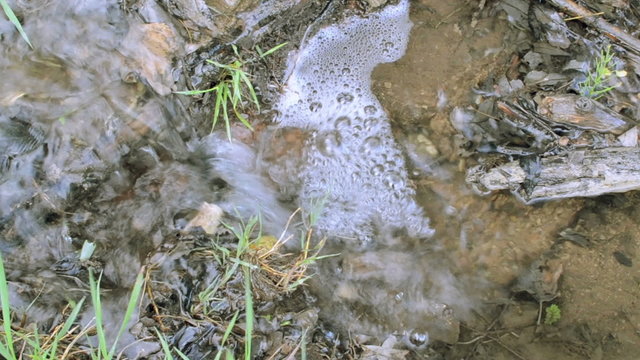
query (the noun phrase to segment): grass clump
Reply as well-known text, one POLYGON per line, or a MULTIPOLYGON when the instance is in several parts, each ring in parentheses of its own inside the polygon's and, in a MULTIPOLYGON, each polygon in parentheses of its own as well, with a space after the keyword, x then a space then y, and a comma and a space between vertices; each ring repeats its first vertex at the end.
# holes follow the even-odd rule
POLYGON ((140 298, 144 282, 142 270, 138 275, 129 299, 125 314, 116 337, 109 345, 104 326, 104 317, 101 304, 100 287, 101 274, 96 281, 92 269, 89 269, 90 290, 92 303, 94 308, 94 324, 90 324, 81 329, 77 323, 78 317, 84 305, 85 298, 74 304, 68 305, 71 310, 63 324, 56 326, 51 334, 39 334, 37 328, 29 329, 17 329, 12 326, 12 313, 9 302, 9 294, 2 256, 0 256, 0 296, 2 315, 2 332, 0 336, 0 357, 9 360, 29 359, 38 360, 53 360, 72 359, 81 354, 87 355, 96 360, 110 360, 120 356, 116 353, 118 340, 127 328, 140 298), (79 344, 82 338, 87 338, 87 342, 90 343, 88 337, 90 333, 96 333, 98 340, 97 348, 87 347, 79 344))
POLYGON ((7 2, 7 0, 0 0, 0 6, 2 7, 5 14, 10 21, 11 21, 27 44, 32 48, 33 47, 29 39, 20 22, 11 8, 7 2))
POLYGON ((33 331, 29 331, 21 329, 14 329, 12 326, 12 313, 10 307, 8 285, 6 278, 2 256, 0 254, 0 296, 2 315, 2 332, 0 335, 0 354, 4 359, 11 360, 16 360, 26 358, 37 360, 46 360, 63 359, 72 347, 79 335, 72 335, 77 328, 73 329, 75 322, 84 303, 84 298, 72 307, 72 310, 63 324, 55 327, 51 334, 42 335, 38 333, 37 328, 33 331), (60 358, 60 345, 64 342, 66 344, 64 353, 60 358))
MULTIPOLYGON (((188 95, 198 95, 208 93, 213 93, 215 97, 214 104, 214 111, 211 131, 213 131, 221 115, 224 121, 227 135, 231 141, 230 118, 231 111, 241 123, 249 129, 253 131, 253 128, 247 119, 241 112, 245 107, 247 101, 254 106, 257 111, 260 112, 260 105, 248 73, 245 69, 254 60, 243 60, 238 51, 236 46, 232 45, 236 60, 228 64, 222 64, 212 60, 205 60, 209 63, 222 70, 220 74, 218 83, 213 87, 203 90, 178 91, 177 94, 188 95)), ((256 48, 260 59, 270 55, 287 44, 283 43, 272 48, 264 52, 258 47, 256 48)))
MULTIPOLYGON (((225 329, 218 347, 213 354, 215 360, 224 359, 251 359, 255 354, 252 338, 254 337, 255 308, 259 308, 266 297, 288 294, 303 286, 311 276, 309 268, 315 263, 331 255, 319 255, 325 240, 312 245, 313 229, 319 215, 321 202, 318 202, 318 209, 305 216, 299 208, 290 216, 285 229, 279 238, 263 234, 261 216, 254 216, 245 221, 241 220, 235 225, 223 224, 228 231, 228 235, 222 235, 210 240, 210 246, 195 248, 194 253, 198 259, 210 258, 218 264, 219 274, 199 294, 189 310, 190 321, 203 324, 214 324, 219 329, 225 329), (283 250, 283 244, 296 239, 300 240, 301 250, 294 253, 288 253, 283 250), (243 292, 239 301, 228 298, 229 287, 233 288, 241 284, 243 292), (300 229, 291 232, 287 230, 295 220, 301 218, 300 229), (240 305, 235 309, 218 305, 230 301, 240 305), (254 291, 259 291, 257 296, 254 291)), ((305 351, 304 335, 300 345, 291 352, 305 351)))
POLYGON ((612 63, 614 55, 611 51, 611 46, 609 45, 601 51, 598 57, 595 61, 595 68, 587 74, 587 79, 584 81, 578 84, 579 90, 581 95, 587 97, 595 99, 599 98, 616 87, 618 85, 610 86, 606 86, 606 83, 614 73, 618 76, 624 76, 627 74, 623 71, 614 71, 612 67, 612 63))
POLYGON ((545 325, 553 325, 558 322, 561 318, 561 311, 559 307, 555 304, 551 304, 553 305, 548 306, 545 311, 545 319, 544 321, 545 325))

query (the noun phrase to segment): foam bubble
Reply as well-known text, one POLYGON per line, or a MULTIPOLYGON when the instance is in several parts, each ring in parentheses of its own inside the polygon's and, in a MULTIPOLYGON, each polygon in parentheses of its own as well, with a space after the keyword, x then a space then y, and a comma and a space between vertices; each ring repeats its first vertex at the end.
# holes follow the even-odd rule
POLYGON ((429 226, 421 208, 415 203, 413 189, 407 187, 408 178, 403 155, 392 136, 389 120, 371 89, 371 73, 378 64, 398 60, 404 53, 412 24, 409 19, 409 0, 402 0, 396 5, 390 5, 366 18, 352 17, 339 24, 323 28, 303 46, 295 60, 283 94, 277 106, 282 115, 276 120, 283 126, 305 128, 314 134, 307 142, 304 152, 306 165, 300 174, 302 186, 299 196, 302 207, 310 207, 314 198, 328 195, 327 205, 318 225, 321 229, 337 235, 358 238, 361 242, 372 237, 374 223, 380 219, 396 227, 403 227, 413 236, 430 236, 433 231, 429 226))

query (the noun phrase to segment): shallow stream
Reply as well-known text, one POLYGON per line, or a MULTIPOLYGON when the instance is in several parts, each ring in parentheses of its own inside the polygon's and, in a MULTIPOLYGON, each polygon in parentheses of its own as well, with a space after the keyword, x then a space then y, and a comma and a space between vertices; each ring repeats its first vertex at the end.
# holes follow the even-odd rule
MULTIPOLYGON (((68 300, 86 296, 86 277, 72 260, 86 239, 98 244, 95 257, 102 262, 106 309, 119 309, 141 266, 204 202, 217 204, 230 216, 246 218, 260 211, 266 233, 279 234, 295 207, 309 208, 324 198, 317 234, 328 237, 325 252, 341 254, 321 262, 310 287, 325 326, 355 336, 363 343, 380 343, 392 335, 418 354, 433 343, 455 344, 462 333, 489 325, 497 304, 510 303, 509 285, 551 246, 561 230, 592 217, 611 219, 588 231, 609 241, 603 258, 591 249, 567 249, 560 257, 565 264, 566 290, 565 320, 600 325, 600 333, 617 333, 624 353, 640 346, 632 328, 626 328, 611 317, 620 310, 636 321, 640 313, 626 310, 630 300, 640 292, 637 265, 621 275, 610 253, 621 245, 634 254, 638 236, 634 226, 638 203, 633 194, 604 207, 611 199, 575 199, 527 206, 506 192, 480 198, 464 183, 465 157, 461 156, 457 133, 448 118, 452 108, 475 101, 471 89, 505 63, 517 46, 504 14, 470 1, 403 0, 364 17, 350 16, 331 24, 317 24, 289 51, 279 96, 272 98, 272 122, 249 135, 240 126, 233 129, 240 140, 228 141, 222 131, 209 135, 200 126, 203 115, 189 111, 192 100, 171 92, 184 89, 188 63, 183 58, 209 55, 193 50, 213 39, 215 44, 242 38, 242 29, 259 33, 267 27, 262 25, 287 6, 277 2, 211 1, 206 12, 189 13, 185 2, 91 0, 80 2, 11 2, 33 42, 34 50, 24 43, 8 21, 0 20, 0 157, 0 245, 12 291, 12 305, 27 312, 31 320, 51 323, 68 300), (605 287, 590 268, 590 255, 602 262, 600 272, 624 293, 585 318, 583 289, 605 287), (615 242, 624 235, 632 238, 631 245, 615 242), (215 16, 219 13, 237 13, 243 16, 215 16)), ((509 358, 509 352, 499 346, 485 350, 499 358, 509 358)), ((519 345, 544 356, 552 346, 533 349, 519 345)), ((138 348, 128 356, 146 353, 138 348)))

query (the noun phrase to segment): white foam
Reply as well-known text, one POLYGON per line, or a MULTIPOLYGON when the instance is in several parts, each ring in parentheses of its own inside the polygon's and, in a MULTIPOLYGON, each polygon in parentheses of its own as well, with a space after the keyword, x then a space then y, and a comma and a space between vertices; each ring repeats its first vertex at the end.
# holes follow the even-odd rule
POLYGON ((300 198, 302 207, 310 207, 313 199, 329 195, 319 227, 336 235, 366 239, 373 233, 376 224, 406 228, 411 236, 426 237, 433 233, 420 207, 414 200, 414 190, 408 186, 408 179, 404 158, 392 135, 388 117, 371 90, 371 74, 376 65, 397 60, 404 54, 412 24, 409 18, 409 1, 403 0, 396 5, 388 6, 378 13, 372 14, 366 18, 352 17, 339 24, 321 29, 301 50, 291 66, 291 73, 286 83, 286 89, 277 106, 281 114, 277 120, 281 125, 306 129, 312 133, 305 147, 305 165, 300 175, 302 184, 300 198))

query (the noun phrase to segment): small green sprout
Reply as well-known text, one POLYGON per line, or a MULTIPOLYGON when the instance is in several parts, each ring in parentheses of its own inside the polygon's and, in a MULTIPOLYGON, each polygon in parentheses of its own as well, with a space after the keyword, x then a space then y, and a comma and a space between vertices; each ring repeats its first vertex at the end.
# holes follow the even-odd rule
POLYGON ((601 51, 595 62, 595 69, 589 72, 586 80, 578 84, 581 95, 587 97, 597 99, 618 86, 619 85, 609 86, 605 86, 605 82, 614 74, 619 77, 627 76, 625 71, 614 71, 612 68, 612 63, 614 55, 611 51, 611 47, 610 45, 601 51))
POLYGON ((558 322, 561 318, 561 311, 559 307, 555 304, 552 304, 545 309, 545 319, 544 321, 545 325, 553 325, 558 322))

